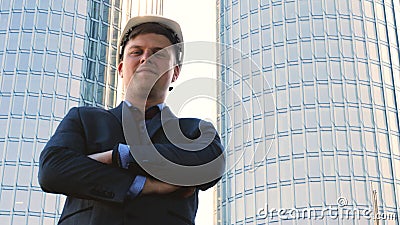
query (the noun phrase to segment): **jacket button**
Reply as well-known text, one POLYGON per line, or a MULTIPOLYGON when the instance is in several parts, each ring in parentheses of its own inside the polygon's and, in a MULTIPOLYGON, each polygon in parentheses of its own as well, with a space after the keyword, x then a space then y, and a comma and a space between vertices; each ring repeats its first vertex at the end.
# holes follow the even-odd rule
POLYGON ((112 198, 116 195, 112 192, 107 191, 103 193, 106 195, 104 196, 111 198, 112 198))

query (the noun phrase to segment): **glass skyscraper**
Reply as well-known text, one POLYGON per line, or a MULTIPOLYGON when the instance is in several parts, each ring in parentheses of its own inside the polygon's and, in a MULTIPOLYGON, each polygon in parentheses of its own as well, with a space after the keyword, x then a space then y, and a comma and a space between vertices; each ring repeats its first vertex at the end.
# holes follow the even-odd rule
POLYGON ((162 1, 89 0, 2 0, 0 4, 0 146, 0 225, 16 225, 55 224, 61 212, 64 198, 59 196, 41 192, 37 179, 39 154, 56 127, 66 113, 71 107, 81 105, 93 105, 109 108, 115 106, 117 99, 116 46, 121 27, 131 15, 146 14, 162 14, 162 1))
POLYGON ((217 0, 218 12, 219 41, 222 45, 219 60, 221 64, 219 75, 222 82, 218 98, 223 104, 219 119, 221 131, 227 150, 228 170, 218 188, 217 224, 336 224, 399 224, 398 215, 400 211, 400 163, 399 134, 400 80, 399 46, 400 38, 400 4, 398 0, 253 0, 246 1, 229 0, 217 0), (382 219, 374 221, 373 216, 382 219))

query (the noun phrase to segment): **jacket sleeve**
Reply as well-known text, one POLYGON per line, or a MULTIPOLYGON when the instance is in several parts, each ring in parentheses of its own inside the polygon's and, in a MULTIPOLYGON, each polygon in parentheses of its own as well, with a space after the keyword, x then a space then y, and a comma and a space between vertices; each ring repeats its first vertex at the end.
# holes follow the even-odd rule
POLYGON ((134 179, 135 175, 121 168, 111 165, 107 165, 93 160, 86 156, 85 132, 82 125, 79 112, 80 108, 72 108, 62 121, 55 132, 46 145, 41 153, 39 163, 39 172, 38 177, 41 188, 47 192, 63 194, 80 198, 122 203, 127 195, 128 190, 134 179))
MULTIPOLYGON (((139 170, 138 167, 144 167, 150 175, 157 177, 177 177, 182 176, 182 180, 187 180, 188 187, 192 181, 200 190, 205 190, 213 186, 218 182, 225 171, 225 153, 218 134, 212 124, 202 120, 202 133, 198 128, 199 124, 199 120, 194 120, 198 122, 191 124, 192 129, 183 129, 185 138, 179 137, 169 137, 168 141, 164 143, 159 143, 136 145, 131 146, 131 153, 135 161, 130 167, 130 169, 137 168, 133 171, 139 170), (213 166, 205 166, 191 171, 191 167, 201 166, 213 161, 213 166), (208 138, 199 139, 200 135, 206 136, 208 138), (173 165, 187 166, 179 168, 173 165), (205 177, 206 179, 201 178, 199 177, 205 177)), ((168 130, 172 128, 167 126, 162 129, 168 130)), ((172 134, 180 133, 172 131, 172 134)))

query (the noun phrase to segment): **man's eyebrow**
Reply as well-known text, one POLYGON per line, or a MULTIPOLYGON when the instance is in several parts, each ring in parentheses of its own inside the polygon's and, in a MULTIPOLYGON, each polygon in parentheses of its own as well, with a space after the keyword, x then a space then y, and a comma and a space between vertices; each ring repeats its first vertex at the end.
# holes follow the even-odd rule
MULTIPOLYGON (((141 48, 144 46, 136 45, 130 45, 132 46, 128 46, 127 50, 135 48, 141 48)), ((155 47, 151 48, 153 51, 158 51, 164 49, 163 47, 155 47)))

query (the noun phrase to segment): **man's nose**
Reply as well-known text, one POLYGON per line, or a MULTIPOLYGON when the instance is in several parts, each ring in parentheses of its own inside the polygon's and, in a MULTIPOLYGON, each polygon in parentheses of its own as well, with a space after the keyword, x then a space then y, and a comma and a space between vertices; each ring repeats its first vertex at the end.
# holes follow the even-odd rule
POLYGON ((141 60, 140 58, 140 63, 143 63, 147 61, 153 53, 149 50, 145 50, 142 55, 141 60))

